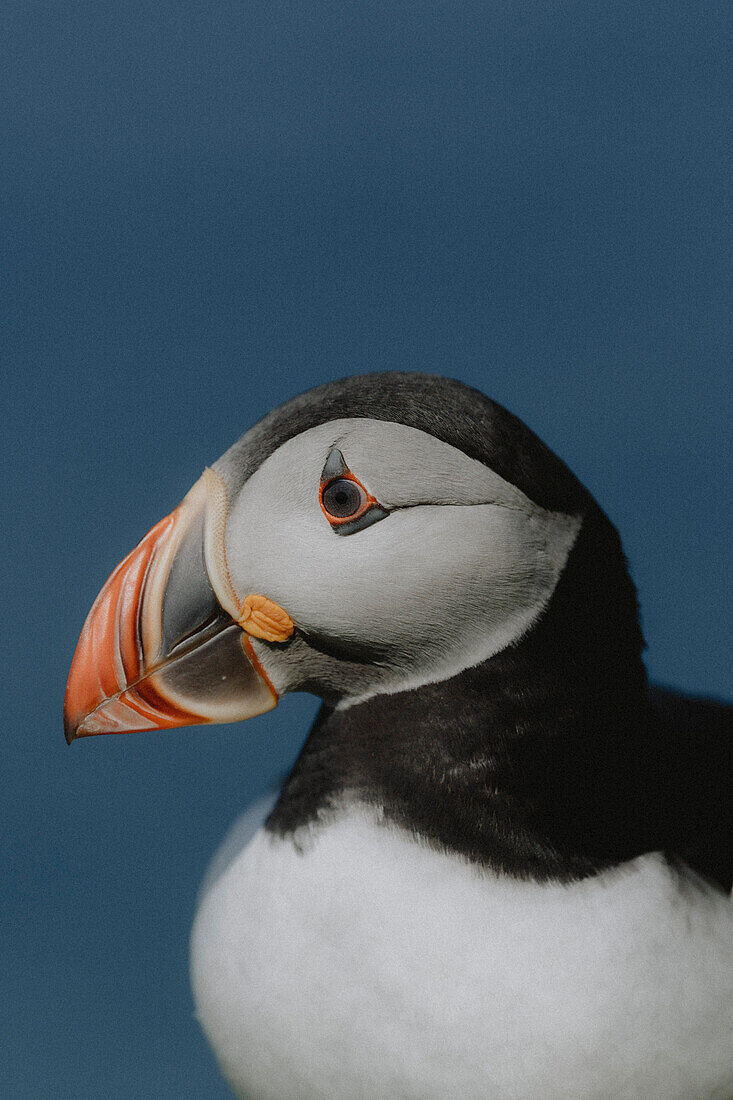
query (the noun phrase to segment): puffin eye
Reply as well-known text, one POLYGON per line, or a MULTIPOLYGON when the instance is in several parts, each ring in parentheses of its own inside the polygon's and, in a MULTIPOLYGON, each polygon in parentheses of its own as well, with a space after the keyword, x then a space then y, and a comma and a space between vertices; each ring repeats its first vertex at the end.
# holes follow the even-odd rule
POLYGON ((322 501, 324 509, 330 516, 336 519, 353 518, 367 502, 366 494, 361 486, 351 479, 339 478, 327 484, 322 493, 322 501))
POLYGON ((380 519, 384 518, 388 513, 350 471, 341 453, 337 448, 332 448, 322 472, 319 496, 321 508, 335 533, 342 535, 348 535, 364 529, 380 519))

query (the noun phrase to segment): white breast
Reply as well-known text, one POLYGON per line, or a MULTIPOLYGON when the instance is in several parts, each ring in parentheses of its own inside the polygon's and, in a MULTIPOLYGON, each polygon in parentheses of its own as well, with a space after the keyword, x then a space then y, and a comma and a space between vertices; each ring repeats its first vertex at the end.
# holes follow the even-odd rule
POLYGON ((733 904, 696 880, 678 877, 659 856, 645 856, 614 872, 569 887, 523 883, 476 871, 461 860, 429 849, 354 806, 306 839, 302 848, 261 831, 221 869, 203 896, 192 935, 192 981, 199 1019, 237 1096, 261 1100, 630 1100, 722 1100, 733 1095, 733 904))

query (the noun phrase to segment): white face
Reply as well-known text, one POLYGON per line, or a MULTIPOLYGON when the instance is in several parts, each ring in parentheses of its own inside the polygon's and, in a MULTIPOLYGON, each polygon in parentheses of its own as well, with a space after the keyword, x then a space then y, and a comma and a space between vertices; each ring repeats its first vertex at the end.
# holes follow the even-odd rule
POLYGON ((326 422, 289 440, 266 460, 231 503, 226 528, 226 562, 231 582, 240 600, 250 593, 263 594, 284 608, 296 624, 296 637, 284 647, 256 642, 258 655, 279 692, 322 685, 325 693, 349 703, 378 691, 394 691, 445 678, 494 654, 522 636, 549 601, 579 528, 581 519, 543 510, 487 467, 428 434, 400 424, 363 419, 344 419, 326 422), (336 446, 353 474, 390 514, 366 528, 345 536, 335 533, 319 505, 319 484, 325 461, 336 446))

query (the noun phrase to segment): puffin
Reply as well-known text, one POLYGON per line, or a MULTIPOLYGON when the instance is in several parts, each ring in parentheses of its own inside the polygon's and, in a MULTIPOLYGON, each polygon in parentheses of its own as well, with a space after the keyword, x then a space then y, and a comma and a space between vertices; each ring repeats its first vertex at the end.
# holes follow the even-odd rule
POLYGON ((585 487, 534 433, 501 405, 452 378, 390 371, 346 378, 309 391, 267 414, 203 474, 177 508, 148 533, 105 583, 84 625, 69 674, 64 711, 66 738, 242 720, 272 709, 285 692, 314 692, 323 705, 289 777, 238 820, 209 869, 199 900, 191 940, 191 978, 197 1016, 234 1095, 253 1100, 727 1100, 733 1097, 733 707, 648 684, 636 593, 615 527, 585 487))

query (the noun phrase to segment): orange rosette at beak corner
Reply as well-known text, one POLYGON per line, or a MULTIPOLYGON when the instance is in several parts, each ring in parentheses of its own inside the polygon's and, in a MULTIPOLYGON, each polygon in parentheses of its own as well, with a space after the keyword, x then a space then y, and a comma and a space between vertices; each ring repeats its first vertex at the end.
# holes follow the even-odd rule
POLYGON ((68 742, 79 736, 170 728, 194 724, 238 721, 267 711, 277 704, 278 696, 257 658, 247 635, 231 614, 232 595, 225 568, 224 530, 226 514, 223 486, 214 471, 207 470, 175 511, 159 522, 113 572, 95 601, 81 633, 68 678, 63 719, 68 742))

